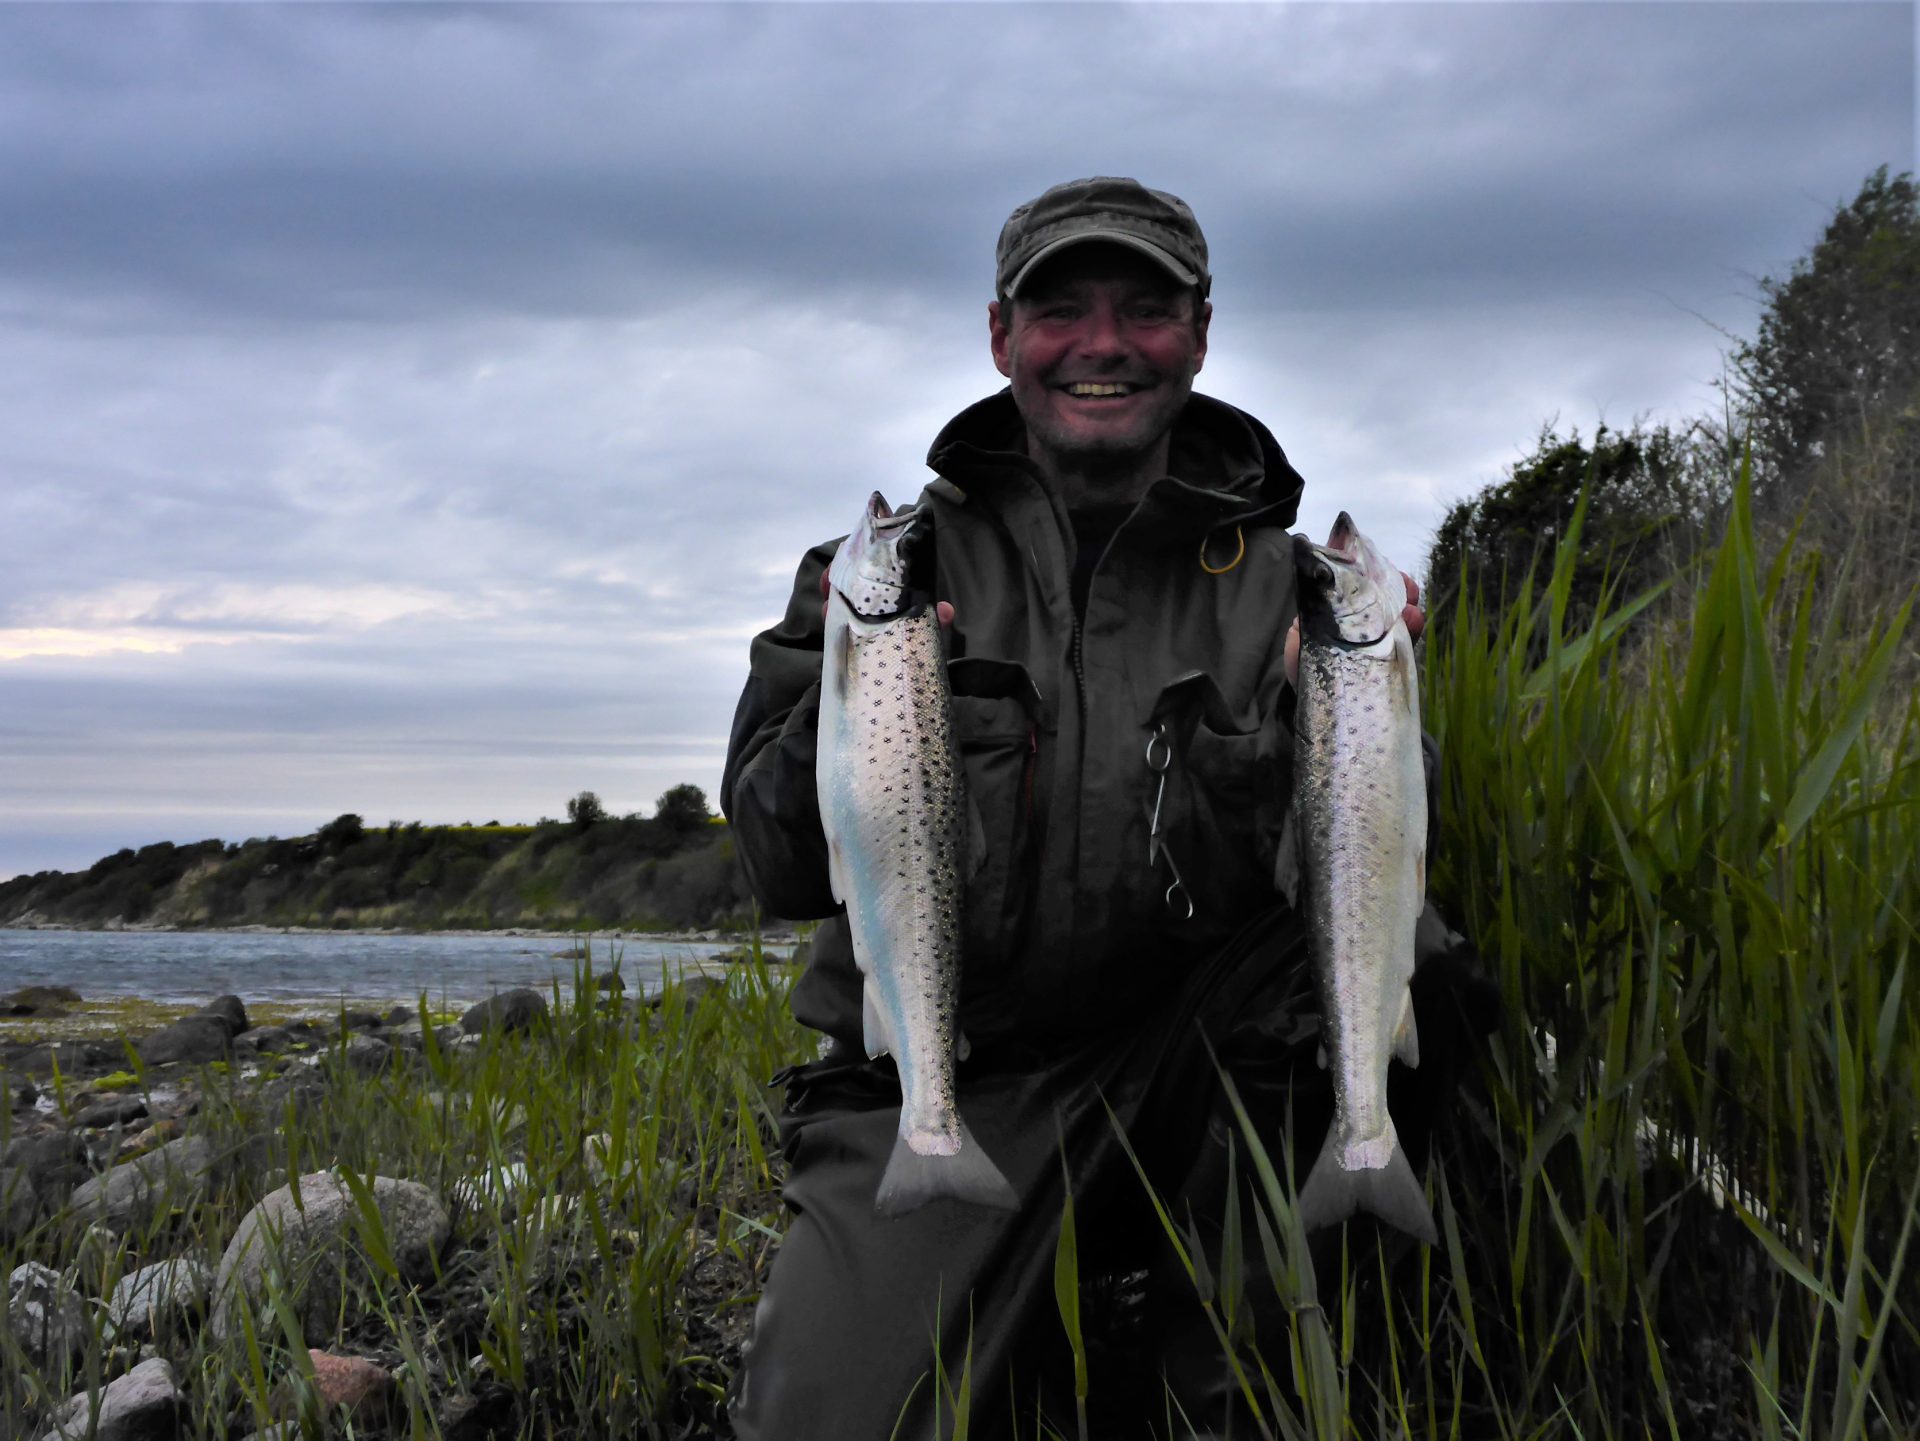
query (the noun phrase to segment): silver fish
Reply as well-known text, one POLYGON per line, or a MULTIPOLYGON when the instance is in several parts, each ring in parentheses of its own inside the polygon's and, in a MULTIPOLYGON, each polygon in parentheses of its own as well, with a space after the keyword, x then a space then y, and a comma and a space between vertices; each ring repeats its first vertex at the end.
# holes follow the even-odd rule
POLYGON ((1363 1209, 1429 1243, 1437 1242, 1433 1218, 1398 1139, 1386 1102, 1389 1059, 1419 1065, 1418 1040, 1408 984, 1413 974, 1415 928, 1424 901, 1427 810, 1416 665, 1402 611, 1406 597, 1401 575, 1342 511, 1324 548, 1294 537, 1301 629, 1295 762, 1295 822, 1311 954, 1322 1003, 1323 1046, 1334 1080, 1334 1115, 1324 1146, 1298 1197, 1307 1229, 1333 1224, 1363 1209))
POLYGON ((932 601, 911 591, 903 544, 917 517, 911 509, 895 515, 875 492, 859 527, 842 544, 831 565, 819 719, 816 779, 834 897, 847 906, 855 957, 864 977, 864 1035, 868 1055, 894 1054, 902 1091, 899 1134, 875 1198, 877 1211, 897 1216, 942 1196, 1014 1210, 1018 1201, 1005 1177, 976 1142, 957 1109, 955 1088, 956 1014, 969 816, 963 768, 953 733, 943 640, 932 601))

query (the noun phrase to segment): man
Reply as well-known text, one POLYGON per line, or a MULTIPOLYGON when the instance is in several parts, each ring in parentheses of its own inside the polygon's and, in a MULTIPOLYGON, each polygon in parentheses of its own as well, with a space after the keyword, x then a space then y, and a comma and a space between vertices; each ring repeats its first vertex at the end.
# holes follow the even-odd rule
MULTIPOLYGON (((1072 1430, 1072 1369, 1054 1299, 1054 1252, 1068 1189, 1075 1201, 1095 1435, 1183 1434, 1228 1425, 1234 1383, 1118 1135, 1123 1130, 1157 1191, 1214 1238, 1225 1206, 1230 1126, 1209 1047, 1233 1076, 1276 1152, 1289 1106, 1307 1157, 1325 1132, 1327 1082, 1312 1068, 1313 1007, 1299 920, 1274 899, 1273 867, 1291 780, 1295 592, 1290 533, 1302 482, 1267 429, 1245 412, 1193 393, 1211 323, 1207 243, 1185 202, 1127 179, 1101 177, 1058 185, 1008 218, 998 246, 990 351, 1008 389, 963 411, 934 441, 916 531, 947 635, 956 730, 987 845, 966 893, 960 1026, 971 1048, 959 1071, 961 1111, 1023 1200, 1014 1216, 940 1203, 892 1222, 874 1216, 873 1195, 893 1139, 900 1096, 890 1061, 867 1062, 861 1044, 861 991, 843 914, 835 914, 813 781, 825 570, 837 542, 807 553, 784 621, 755 640, 722 791, 744 863, 769 913, 824 918, 791 1001, 797 1017, 825 1034, 823 1060, 788 1072, 783 1132, 792 1223, 759 1307, 732 1414, 743 1439, 863 1441, 945 1434, 963 1370, 973 1434, 1035 1433, 1036 1410, 1072 1430)), ((1421 1008, 1424 1095, 1445 1094, 1446 1024, 1421 1008)), ((1415 1114, 1400 1129, 1418 1158, 1427 1124, 1415 1114)))

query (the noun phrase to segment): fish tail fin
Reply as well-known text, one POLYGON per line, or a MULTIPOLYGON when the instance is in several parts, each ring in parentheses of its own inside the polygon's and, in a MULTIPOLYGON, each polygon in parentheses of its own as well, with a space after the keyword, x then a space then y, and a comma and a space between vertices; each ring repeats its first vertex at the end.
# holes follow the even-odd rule
POLYGON ((1422 1190, 1389 1119, 1385 1135, 1390 1145, 1388 1161, 1382 1168, 1346 1169, 1339 1164, 1340 1141, 1332 1130, 1299 1196, 1297 1211, 1307 1232, 1336 1224, 1363 1210, 1432 1246, 1438 1243, 1437 1229, 1422 1190))
POLYGON ((922 1155, 912 1150, 904 1136, 897 1139, 876 1194, 876 1210, 883 1215, 896 1218, 942 1197, 974 1205, 1011 1211, 1019 1209, 1019 1199, 1009 1182, 961 1120, 959 1150, 951 1155, 922 1155))

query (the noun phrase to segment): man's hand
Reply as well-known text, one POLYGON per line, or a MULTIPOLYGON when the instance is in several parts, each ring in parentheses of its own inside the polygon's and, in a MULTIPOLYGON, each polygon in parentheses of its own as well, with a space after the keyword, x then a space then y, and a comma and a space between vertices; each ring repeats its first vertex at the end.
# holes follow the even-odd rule
MULTIPOLYGON (((1403 609, 1403 615, 1410 637, 1417 641, 1424 630, 1424 611, 1419 605, 1421 591, 1412 575, 1402 572, 1408 602, 1403 609)), ((1297 688, 1300 645, 1299 621, 1296 617, 1285 638, 1284 665, 1287 682, 1297 688)))
MULTIPOLYGON (((952 624, 955 612, 952 604, 945 601, 936 601, 936 618, 943 629, 949 629, 952 624)), ((822 608, 824 620, 828 607, 828 600, 831 588, 830 577, 823 571, 820 582, 820 591, 823 599, 822 608)))

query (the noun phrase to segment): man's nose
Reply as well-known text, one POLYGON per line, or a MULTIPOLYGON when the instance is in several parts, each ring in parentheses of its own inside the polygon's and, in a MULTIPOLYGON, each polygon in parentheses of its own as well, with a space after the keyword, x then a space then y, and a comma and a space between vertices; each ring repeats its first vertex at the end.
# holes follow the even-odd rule
POLYGON ((1079 349, 1086 356, 1107 356, 1120 354, 1124 348, 1124 335, 1117 309, 1110 305, 1098 304, 1090 307, 1085 314, 1079 341, 1079 349))

